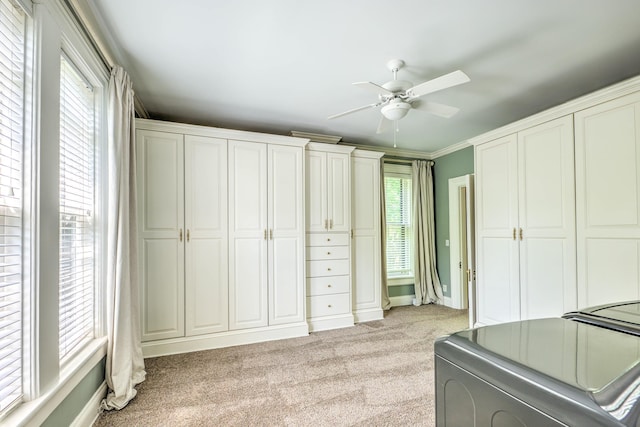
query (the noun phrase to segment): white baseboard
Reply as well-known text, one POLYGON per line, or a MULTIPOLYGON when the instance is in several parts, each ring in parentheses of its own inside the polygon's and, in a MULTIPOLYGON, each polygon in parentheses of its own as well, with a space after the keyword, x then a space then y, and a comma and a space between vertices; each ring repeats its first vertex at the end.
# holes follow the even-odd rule
POLYGON ((107 390, 107 385, 104 381, 94 394, 71 424, 70 427, 88 427, 94 424, 101 412, 100 406, 102 401, 106 396, 107 390))
POLYGON ((447 308, 448 307, 454 308, 453 299, 450 297, 445 296, 444 299, 444 304, 447 308))
POLYGON ((355 323, 367 322, 369 321, 380 320, 384 318, 384 311, 380 308, 373 309, 356 310, 354 313, 354 319, 355 323))
POLYGON ((415 299, 415 295, 411 294, 413 295, 404 295, 400 296, 392 297, 389 298, 392 307, 401 306, 413 305, 413 300, 415 299))
POLYGON ((142 344, 143 356, 146 358, 197 351, 213 349, 268 341, 298 337, 307 336, 309 332, 309 326, 306 321, 298 323, 224 332, 212 334, 147 342, 142 344))

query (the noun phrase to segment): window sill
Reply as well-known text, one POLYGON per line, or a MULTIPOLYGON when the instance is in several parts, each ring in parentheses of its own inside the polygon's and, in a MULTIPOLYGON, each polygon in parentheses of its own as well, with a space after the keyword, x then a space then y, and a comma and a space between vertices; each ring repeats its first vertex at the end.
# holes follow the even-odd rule
POLYGON ((61 370, 59 380, 57 384, 37 398, 20 404, 4 418, 0 420, 2 424, 21 426, 24 425, 41 425, 96 365, 105 357, 107 349, 107 337, 102 337, 94 340, 85 346, 86 347, 76 355, 76 357, 61 370))
POLYGON ((411 277, 389 278, 387 278, 387 287, 394 286, 410 285, 414 285, 415 284, 415 280, 413 276, 411 277))

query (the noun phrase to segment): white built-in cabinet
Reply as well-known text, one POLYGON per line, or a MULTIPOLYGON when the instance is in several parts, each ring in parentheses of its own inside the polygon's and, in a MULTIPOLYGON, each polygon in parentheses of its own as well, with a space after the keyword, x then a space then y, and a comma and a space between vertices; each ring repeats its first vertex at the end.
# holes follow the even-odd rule
POLYGON ((307 314, 310 330, 315 331, 351 326, 355 323, 352 308, 351 256, 351 154, 353 147, 319 143, 309 143, 306 149, 306 254, 307 314))
POLYGON ((490 324, 516 320, 558 316, 576 308, 576 277, 574 163, 572 116, 565 116, 476 146, 476 178, 477 314, 479 324, 490 324))
POLYGON ((137 119, 136 132, 138 219, 138 257, 141 287, 141 323, 144 355, 153 356, 304 335, 308 334, 305 310, 305 165, 304 148, 308 140, 296 138, 137 119))
POLYGON ((352 200, 351 204, 352 216, 352 273, 353 305, 355 322, 359 322, 382 319, 384 314, 381 305, 381 258, 380 189, 381 181, 380 164, 383 153, 357 149, 352 153, 351 162, 351 170, 352 200))
POLYGON ((476 201, 476 259, 478 324, 486 324, 540 317, 557 316, 571 310, 615 302, 640 299, 640 77, 636 77, 469 140, 475 147, 476 201))
POLYGON ((578 302, 581 307, 640 299, 640 93, 633 93, 575 113, 577 199, 578 279, 578 302))

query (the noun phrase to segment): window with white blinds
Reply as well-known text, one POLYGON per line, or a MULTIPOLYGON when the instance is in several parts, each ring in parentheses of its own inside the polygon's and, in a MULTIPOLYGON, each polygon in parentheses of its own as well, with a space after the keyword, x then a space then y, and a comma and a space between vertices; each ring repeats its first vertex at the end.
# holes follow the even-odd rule
POLYGON ((391 279, 413 277, 413 258, 412 213, 412 183, 410 167, 393 165, 393 172, 385 173, 384 181, 385 189, 386 224, 386 243, 387 277, 391 279))
POLYGON ((61 361, 79 349, 83 343, 94 337, 95 254, 94 205, 94 177, 95 151, 94 124, 95 118, 94 95, 91 87, 66 56, 61 56, 60 107, 60 271, 59 294, 59 348, 61 361))
POLYGON ((0 0, 0 249, 0 414, 22 398, 22 392, 22 220, 23 157, 24 97, 24 76, 25 14, 8 0, 0 0))

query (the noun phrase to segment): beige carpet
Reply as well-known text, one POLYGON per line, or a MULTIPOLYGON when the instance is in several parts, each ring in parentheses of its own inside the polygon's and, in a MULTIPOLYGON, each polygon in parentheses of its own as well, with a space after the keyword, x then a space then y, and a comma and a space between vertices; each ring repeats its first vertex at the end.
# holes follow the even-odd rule
POLYGON ((147 380, 138 386, 138 395, 125 409, 101 414, 95 426, 435 426, 434 397, 433 344, 435 338, 468 327, 467 312, 434 305, 397 307, 386 313, 384 320, 358 324, 351 328, 313 333, 307 337, 154 358, 146 360, 147 380))

